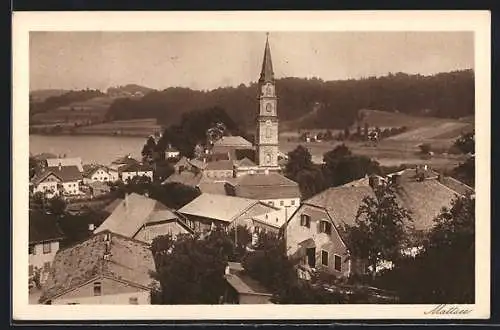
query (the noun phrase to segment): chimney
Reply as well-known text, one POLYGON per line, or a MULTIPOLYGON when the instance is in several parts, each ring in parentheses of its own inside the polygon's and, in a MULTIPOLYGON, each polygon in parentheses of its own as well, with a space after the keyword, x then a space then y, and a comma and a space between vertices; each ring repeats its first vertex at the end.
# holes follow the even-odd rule
POLYGON ((90 231, 94 231, 95 227, 96 226, 92 223, 89 223, 88 226, 88 230, 90 231))
POLYGON ((61 171, 62 169, 62 165, 60 161, 58 165, 58 170, 61 171))
POLYGON ((225 268, 225 274, 228 275, 230 274, 230 268, 228 264, 225 268))

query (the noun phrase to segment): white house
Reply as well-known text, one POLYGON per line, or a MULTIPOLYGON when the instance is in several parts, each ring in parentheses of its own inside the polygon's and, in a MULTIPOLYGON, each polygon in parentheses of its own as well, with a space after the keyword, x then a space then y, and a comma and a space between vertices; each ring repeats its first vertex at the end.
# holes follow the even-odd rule
POLYGON ((81 193, 80 188, 80 184, 83 180, 82 175, 77 166, 62 166, 57 166, 44 168, 41 172, 34 176, 30 183, 33 189, 33 192, 41 192, 45 194, 49 197, 56 195, 77 195, 81 193))
POLYGON ((86 169, 83 176, 84 183, 95 182, 97 181, 102 182, 114 182, 119 180, 119 175, 117 170, 100 165, 96 166, 91 166, 90 168, 86 169))

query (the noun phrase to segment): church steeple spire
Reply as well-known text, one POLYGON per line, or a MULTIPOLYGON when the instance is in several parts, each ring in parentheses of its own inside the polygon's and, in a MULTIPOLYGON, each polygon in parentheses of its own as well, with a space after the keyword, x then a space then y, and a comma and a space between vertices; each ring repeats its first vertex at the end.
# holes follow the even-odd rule
POLYGON ((266 42, 264 55, 263 59, 262 68, 259 81, 260 83, 267 82, 274 82, 274 75, 271 56, 270 48, 268 39, 269 33, 266 33, 266 42))

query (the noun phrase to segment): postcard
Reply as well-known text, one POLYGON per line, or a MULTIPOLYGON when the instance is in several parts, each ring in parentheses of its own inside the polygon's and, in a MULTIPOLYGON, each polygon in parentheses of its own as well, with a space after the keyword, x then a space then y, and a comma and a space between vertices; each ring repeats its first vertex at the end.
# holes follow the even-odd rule
POLYGON ((486 11, 275 11, 249 12, 13 12, 13 161, 12 276, 13 318, 17 320, 274 320, 485 319, 490 317, 490 14, 486 11))

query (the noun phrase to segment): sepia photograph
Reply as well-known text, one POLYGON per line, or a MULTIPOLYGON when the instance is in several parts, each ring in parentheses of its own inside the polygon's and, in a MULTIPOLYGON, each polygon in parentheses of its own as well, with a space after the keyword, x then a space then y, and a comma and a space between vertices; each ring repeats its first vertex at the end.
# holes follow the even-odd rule
POLYGON ((484 13, 415 14, 415 27, 405 29, 404 16, 373 16, 373 20, 344 14, 331 29, 297 24, 293 29, 293 15, 264 13, 260 22, 258 12, 241 17, 222 15, 228 25, 212 26, 219 16, 206 13, 206 26, 194 12, 184 28, 172 28, 180 18, 144 14, 93 14, 39 13, 14 14, 14 165, 14 204, 14 299, 21 301, 24 316, 39 308, 41 319, 85 311, 103 313, 109 306, 122 320, 152 308, 157 318, 205 318, 311 318, 403 318, 414 307, 412 318, 483 318, 489 316, 489 15, 484 13), (428 24, 442 18, 435 28, 428 24))

